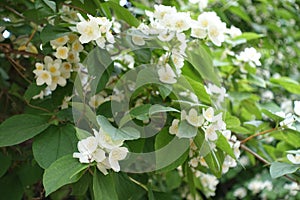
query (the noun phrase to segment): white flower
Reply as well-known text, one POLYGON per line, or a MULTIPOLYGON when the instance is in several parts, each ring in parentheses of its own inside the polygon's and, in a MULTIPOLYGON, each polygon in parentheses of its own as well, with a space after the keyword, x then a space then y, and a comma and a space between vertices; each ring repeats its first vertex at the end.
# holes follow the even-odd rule
POLYGON ((234 191, 233 195, 238 198, 240 199, 244 199, 242 198, 246 197, 247 193, 247 190, 244 188, 238 188, 234 191))
POLYGON ((154 10, 155 10, 153 14, 153 17, 159 20, 162 20, 165 16, 167 14, 172 14, 177 12, 175 7, 166 6, 162 5, 154 5, 154 10))
POLYGON ((211 125, 208 126, 205 130, 205 137, 207 140, 214 141, 218 139, 218 136, 216 132, 216 128, 215 126, 211 124, 211 125))
POLYGON ((173 84, 177 82, 175 73, 174 72, 170 66, 171 65, 167 64, 163 67, 162 67, 158 70, 159 80, 164 83, 173 84))
POLYGON ((77 52, 81 52, 83 49, 83 47, 79 41, 80 40, 75 40, 72 44, 72 51, 77 52))
POLYGON ((71 63, 78 63, 80 61, 79 54, 78 52, 74 51, 69 51, 67 57, 67 61, 71 63))
POLYGON ((54 40, 51 40, 50 42, 51 46, 55 49, 58 47, 65 45, 69 40, 68 36, 64 36, 59 38, 58 38, 54 40))
POLYGON ((296 115, 300 116, 300 101, 294 101, 294 111, 296 115))
POLYGON ((208 29, 208 36, 213 43, 217 46, 221 46, 222 42, 226 41, 225 40, 225 35, 224 35, 226 28, 226 24, 224 23, 211 23, 213 24, 209 24, 208 29))
POLYGON ((68 62, 63 62, 65 63, 62 63, 60 70, 60 74, 63 78, 67 79, 70 78, 72 69, 72 65, 68 62))
POLYGON ((67 59, 69 50, 68 48, 64 46, 61 46, 57 48, 55 53, 55 57, 59 59, 67 59))
POLYGON ((290 113, 286 115, 284 120, 279 123, 280 126, 287 126, 287 128, 289 128, 293 129, 293 128, 292 126, 295 120, 294 116, 292 116, 294 115, 290 113))
POLYGON ((51 91, 54 91, 57 87, 57 85, 61 85, 59 86, 63 87, 65 86, 67 82, 65 78, 61 76, 52 76, 52 81, 50 86, 49 84, 51 91))
POLYGON ((72 98, 72 96, 65 96, 63 100, 63 102, 61 106, 61 109, 67 109, 69 105, 68 105, 70 101, 72 98))
POLYGON ((191 31, 191 36, 196 38, 203 39, 207 36, 207 30, 201 26, 200 22, 198 21, 193 20, 192 22, 191 31))
POLYGON ((180 121, 178 119, 174 119, 172 122, 172 124, 169 128, 169 133, 173 135, 177 135, 178 133, 178 129, 179 127, 178 126, 180 121))
POLYGON ((251 47, 249 48, 245 48, 245 50, 235 57, 239 60, 245 62, 249 62, 249 63, 253 68, 256 64, 256 66, 260 66, 261 64, 260 60, 259 60, 261 56, 261 53, 257 52, 257 50, 255 48, 251 47))
POLYGON ((197 157, 192 158, 189 162, 189 165, 194 168, 196 168, 198 166, 199 160, 198 161, 197 157))
POLYGON ((43 71, 44 69, 44 65, 41 63, 36 63, 35 65, 36 69, 34 70, 33 71, 33 72, 36 76, 38 73, 43 71))
POLYGON ((182 68, 184 65, 184 60, 183 56, 177 53, 172 53, 171 58, 175 67, 178 69, 182 68))
POLYGON ((168 31, 167 29, 165 30, 160 33, 159 32, 158 39, 164 42, 167 42, 174 38, 175 34, 176 33, 172 31, 168 31))
POLYGON ((93 96, 92 96, 89 102, 89 105, 93 108, 98 108, 101 104, 105 102, 106 100, 102 95, 98 94, 93 96))
POLYGON ((196 127, 197 127, 201 126, 204 122, 204 117, 201 115, 199 115, 199 117, 197 112, 193 107, 189 112, 189 113, 186 117, 186 119, 188 122, 190 124, 196 127))
POLYGON ((86 21, 82 21, 77 24, 76 27, 78 31, 81 35, 79 38, 79 40, 82 44, 90 42, 90 41, 98 39, 101 35, 100 29, 96 19, 93 17, 92 17, 89 15, 90 20, 86 21))
POLYGON ((199 27, 203 29, 207 30, 210 24, 222 21, 220 19, 215 12, 204 12, 198 16, 199 27))
POLYGON ((127 157, 128 149, 124 147, 117 147, 119 148, 115 148, 110 151, 108 161, 109 159, 109 163, 111 167, 115 172, 119 172, 120 170, 120 166, 118 161, 125 159, 126 155, 127 157))
POLYGON ((190 14, 186 12, 180 12, 176 13, 171 13, 165 14, 163 19, 162 21, 162 25, 165 26, 171 30, 180 32, 188 30, 190 27, 191 21, 190 14))
POLYGON ((122 145, 124 141, 125 140, 114 140, 105 132, 104 132, 102 128, 100 128, 99 132, 95 130, 92 131, 94 131, 94 135, 95 135, 99 143, 99 145, 100 147, 105 148, 109 150, 122 146, 122 145))
POLYGON ((75 158, 79 158, 79 161, 82 163, 89 163, 95 161, 100 162, 104 160, 105 158, 105 152, 101 149, 97 148, 98 146, 98 142, 96 138, 92 136, 90 136, 78 142, 77 147, 79 151, 79 153, 77 152, 73 153, 73 157, 75 158))
POLYGON ((287 156, 288 160, 294 164, 300 164, 300 154, 294 154, 296 155, 292 154, 287 154, 287 156))
POLYGON ((254 180, 252 181, 248 184, 248 188, 251 192, 252 191, 253 194, 257 194, 258 193, 262 190, 263 190, 263 182, 258 180, 254 180))
POLYGON ((37 77, 36 82, 38 86, 43 85, 45 82, 48 86, 51 85, 52 81, 52 78, 50 73, 46 70, 42 70, 37 73, 37 77))
POLYGON ((227 29, 227 33, 233 38, 234 38, 242 34, 241 30, 238 28, 232 25, 230 28, 231 29, 227 29))
POLYGON ((133 36, 132 37, 132 42, 136 45, 141 46, 145 45, 145 39, 144 41, 143 37, 135 35, 133 36))
POLYGON ((203 115, 204 117, 207 121, 212 122, 214 117, 214 111, 212 107, 209 107, 209 108, 205 110, 203 108, 203 115))

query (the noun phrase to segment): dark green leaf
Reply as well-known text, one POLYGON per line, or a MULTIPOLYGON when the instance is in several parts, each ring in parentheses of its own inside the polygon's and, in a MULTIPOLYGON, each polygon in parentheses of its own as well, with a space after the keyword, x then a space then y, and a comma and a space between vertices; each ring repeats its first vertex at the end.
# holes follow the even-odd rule
POLYGON ((63 126, 57 127, 59 126, 51 126, 41 134, 35 137, 32 148, 33 148, 33 154, 36 160, 42 168, 46 169, 55 161, 64 155, 71 154, 77 150, 77 142, 76 133, 73 125, 68 124, 63 126))
POLYGON ((40 116, 36 115, 22 114, 21 115, 17 115, 10 118, 3 122, 0 126, 0 147, 13 145, 18 144, 27 140, 37 135, 46 129, 49 125, 48 121, 48 117, 40 116))
POLYGON ((89 165, 80 163, 78 159, 73 158, 72 155, 67 155, 65 156, 60 158, 50 165, 50 167, 45 170, 43 178, 43 184, 45 188, 46 193, 46 197, 47 196, 61 187, 67 184, 77 182, 80 178, 82 174, 80 173, 84 170, 89 167, 89 165))
POLYGON ((130 25, 136 27, 138 27, 140 23, 128 10, 122 7, 116 3, 110 1, 106 3, 109 5, 109 6, 115 13, 118 19, 124 20, 126 22, 130 25))
POLYGON ((0 169, 0 178, 4 175, 9 168, 11 163, 11 156, 9 156, 5 155, 0 152, 0 164, 1 162, 0 169))
POLYGON ((64 27, 61 27, 57 25, 55 26, 49 24, 45 27, 44 27, 40 35, 40 37, 43 43, 44 44, 50 41, 66 35, 70 32, 70 30, 64 27))
POLYGON ((109 173, 108 175, 104 175, 97 169, 96 168, 93 177, 93 190, 94 198, 97 200, 118 200, 115 183, 113 179, 113 174, 109 173))

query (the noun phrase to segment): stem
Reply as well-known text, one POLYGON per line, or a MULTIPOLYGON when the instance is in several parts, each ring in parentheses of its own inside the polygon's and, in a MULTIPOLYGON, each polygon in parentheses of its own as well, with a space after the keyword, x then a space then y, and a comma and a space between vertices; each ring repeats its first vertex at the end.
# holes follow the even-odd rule
POLYGON ((263 131, 252 135, 245 139, 241 141, 241 144, 243 144, 255 137, 260 136, 258 135, 263 135, 274 131, 278 129, 278 127, 274 127, 276 128, 273 128, 269 130, 263 131))
MULTIPOLYGON (((240 148, 246 151, 251 154, 256 158, 267 165, 270 165, 271 163, 265 159, 249 148, 243 144, 241 144, 240 148)), ((299 186, 299 182, 295 179, 286 174, 286 175, 283 176, 285 177, 289 180, 298 184, 299 186)))

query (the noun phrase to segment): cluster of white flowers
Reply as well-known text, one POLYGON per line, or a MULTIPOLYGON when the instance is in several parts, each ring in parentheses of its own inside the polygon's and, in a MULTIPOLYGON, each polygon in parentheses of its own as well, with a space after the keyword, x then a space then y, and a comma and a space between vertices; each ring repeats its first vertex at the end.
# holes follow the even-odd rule
POLYGON ((229 168, 232 168, 237 166, 236 158, 237 160, 240 156, 240 141, 238 141, 235 135, 231 135, 231 131, 229 130, 225 130, 227 131, 223 131, 222 133, 227 139, 229 143, 229 144, 233 150, 234 154, 236 159, 232 158, 231 156, 227 155, 226 156, 223 163, 222 168, 222 173, 224 174, 228 172, 229 168))
POLYGON ((249 48, 245 48, 244 51, 243 51, 238 55, 236 55, 236 58, 240 61, 244 61, 242 62, 248 63, 253 67, 257 66, 261 66, 260 57, 261 59, 261 53, 257 52, 257 50, 255 48, 251 47, 249 48))
POLYGON ((233 193, 234 196, 240 199, 244 199, 242 198, 246 197, 247 193, 247 190, 244 188, 240 187, 241 188, 237 188, 233 193))
POLYGON ((212 101, 215 105, 217 108, 221 107, 221 104, 224 100, 226 96, 227 98, 226 89, 223 87, 219 87, 213 84, 209 83, 205 87, 207 94, 209 94, 211 98, 214 101, 212 101))
POLYGON ((107 42, 113 44, 115 41, 114 37, 111 32, 111 27, 112 29, 113 22, 108 19, 105 17, 94 17, 90 15, 88 15, 89 20, 85 20, 82 16, 79 15, 81 22, 77 23, 76 27, 79 34, 80 33, 81 34, 79 38, 79 41, 83 44, 88 43, 92 41, 96 41, 96 44, 101 48, 105 48, 106 41, 107 42))
POLYGON ((124 99, 124 95, 123 92, 116 89, 114 89, 113 92, 113 94, 109 95, 104 91, 102 91, 99 93, 92 96, 89 101, 89 104, 91 108, 96 109, 102 104, 105 102, 110 101, 115 101, 120 102, 124 99))
POLYGON ((97 167, 104 175, 108 174, 107 170, 110 169, 114 170, 115 172, 119 172, 120 168, 119 161, 125 159, 129 150, 125 147, 122 147, 124 140, 114 140, 105 132, 101 129, 98 131, 94 130, 94 136, 91 136, 79 141, 77 146, 79 151, 72 154, 74 158, 78 158, 81 163, 93 163, 94 161, 97 163, 97 167))
POLYGON ((193 20, 191 32, 191 36, 195 37, 196 38, 203 39, 207 37, 217 46, 221 46, 222 42, 226 41, 225 40, 225 34, 227 30, 226 28, 226 24, 223 22, 221 20, 217 15, 215 12, 202 12, 198 17, 197 21, 193 20))
POLYGON ((204 193, 207 198, 215 195, 216 186, 218 185, 219 181, 214 175, 208 174, 203 173, 199 171, 196 171, 195 176, 198 177, 199 177, 201 183, 204 189, 204 193))
POLYGON ((33 97, 33 99, 39 98, 43 98, 43 97, 48 95, 57 88, 58 85, 64 87, 67 83, 67 79, 71 78, 71 72, 76 70, 80 67, 80 62, 79 53, 83 50, 83 46, 80 43, 77 35, 73 34, 69 34, 68 36, 64 36, 50 41, 52 48, 56 50, 54 54, 55 59, 49 56, 44 56, 44 63, 35 63, 35 69, 33 72, 36 78, 36 84, 39 86, 46 84, 47 85, 46 89, 39 94, 33 97))
POLYGON ((291 182, 293 183, 285 184, 283 188, 287 190, 289 190, 289 195, 287 195, 285 199, 289 199, 289 196, 296 196, 300 190, 300 185, 295 182, 291 182))
POLYGON ((254 195, 259 193, 263 190, 266 190, 271 191, 273 188, 272 182, 268 180, 264 181, 259 180, 257 179, 253 179, 253 180, 249 182, 248 187, 248 188, 254 195))

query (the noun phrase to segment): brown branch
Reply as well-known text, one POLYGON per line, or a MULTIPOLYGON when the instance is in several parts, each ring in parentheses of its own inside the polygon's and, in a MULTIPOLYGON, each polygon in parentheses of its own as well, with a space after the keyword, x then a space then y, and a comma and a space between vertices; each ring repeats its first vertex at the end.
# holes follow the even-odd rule
MULTIPOLYGON (((24 18, 24 16, 20 13, 14 9, 8 6, 4 5, 4 8, 10 11, 18 16, 22 18, 24 18)), ((3 7, 3 4, 2 5, 3 7)))
MULTIPOLYGON (((251 154, 256 158, 265 164, 269 166, 271 163, 265 159, 249 148, 243 144, 241 144, 240 148, 246 151, 251 154)), ((298 184, 299 186, 299 182, 295 179, 286 174, 286 175, 283 176, 285 177, 289 180, 298 184)))
POLYGON ((274 131, 278 129, 278 127, 274 128, 272 128, 272 129, 260 132, 252 135, 241 141, 241 144, 243 144, 252 139, 255 137, 260 136, 258 135, 263 135, 274 131))
POLYGON ((35 27, 34 29, 28 40, 25 45, 27 47, 29 43, 30 43, 34 36, 37 30, 35 27))
POLYGON ((17 72, 20 76, 30 84, 31 84, 31 81, 28 79, 27 78, 20 70, 20 69, 24 71, 25 71, 25 68, 18 63, 10 57, 7 57, 7 58, 17 72))
POLYGON ((18 50, 14 49, 8 44, 2 43, 4 44, 0 44, 0 50, 7 56, 9 56, 11 54, 24 55, 33 57, 43 60, 45 56, 41 54, 39 54, 33 53, 21 50, 18 50))

